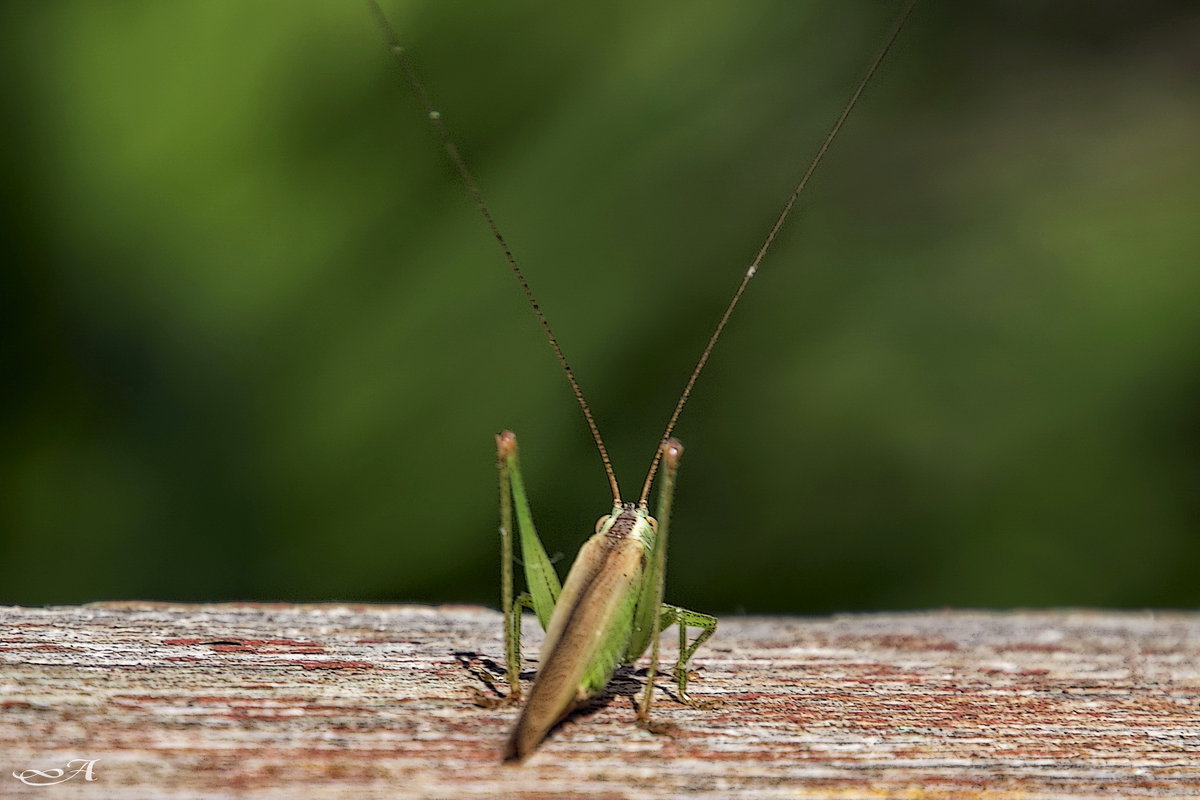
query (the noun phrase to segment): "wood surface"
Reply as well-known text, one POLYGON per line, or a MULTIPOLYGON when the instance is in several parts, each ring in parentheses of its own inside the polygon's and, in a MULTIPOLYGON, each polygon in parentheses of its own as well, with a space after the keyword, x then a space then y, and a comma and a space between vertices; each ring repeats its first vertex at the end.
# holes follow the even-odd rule
MULTIPOLYGON (((723 701, 714 711, 685 708, 671 700, 669 681, 660 679, 656 716, 671 732, 655 735, 634 726, 630 698, 643 681, 632 669, 619 674, 603 699, 568 719, 524 766, 501 766, 498 753, 517 709, 478 703, 500 682, 500 613, 483 608, 423 606, 103 603, 76 607, 0 608, 0 797, 209 798, 729 798, 1049 798, 1200 797, 1200 613, 1078 611, 893 613, 813 618, 722 618, 717 634, 696 658, 693 694, 723 701), (27 786, 12 775, 63 768, 73 759, 95 760, 91 782, 82 773, 56 786, 27 786)), ((529 617, 526 666, 532 675, 540 633, 529 617)))

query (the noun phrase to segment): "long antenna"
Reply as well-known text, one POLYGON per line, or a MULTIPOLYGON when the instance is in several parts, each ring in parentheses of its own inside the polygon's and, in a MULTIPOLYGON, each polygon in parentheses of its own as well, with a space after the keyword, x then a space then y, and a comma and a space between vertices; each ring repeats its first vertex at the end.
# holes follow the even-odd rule
POLYGON ((410 65, 397 35, 376 0, 367 0, 402 72, 417 96, 449 157, 458 171, 472 198, 501 249, 508 264, 538 320, 549 343, 568 380, 597 447, 612 491, 615 505, 621 504, 620 491, 610 459, 592 414, 577 380, 547 319, 540 307, 523 272, 488 208, 477 183, 458 150, 443 121, 440 112, 435 109, 423 85, 410 65))
POLYGON ((639 504, 645 507, 651 486, 662 456, 662 445, 670 436, 700 374, 709 358, 729 319, 751 280, 757 273, 759 265, 792 211, 795 203, 819 165, 874 74, 900 34, 918 0, 910 0, 829 132, 827 136, 787 201, 724 311, 689 378, 661 437, 641 491, 639 504))

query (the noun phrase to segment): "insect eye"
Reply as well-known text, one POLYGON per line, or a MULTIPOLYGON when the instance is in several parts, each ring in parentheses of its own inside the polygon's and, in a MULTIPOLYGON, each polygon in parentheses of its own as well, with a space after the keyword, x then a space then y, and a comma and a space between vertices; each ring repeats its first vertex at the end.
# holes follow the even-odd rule
POLYGON ((656 518, 648 516, 646 518, 649 524, 653 530, 657 531, 657 522, 656 518))
POLYGON ((595 533, 600 533, 604 525, 608 522, 612 515, 604 515, 599 518, 596 523, 595 528, 595 533))

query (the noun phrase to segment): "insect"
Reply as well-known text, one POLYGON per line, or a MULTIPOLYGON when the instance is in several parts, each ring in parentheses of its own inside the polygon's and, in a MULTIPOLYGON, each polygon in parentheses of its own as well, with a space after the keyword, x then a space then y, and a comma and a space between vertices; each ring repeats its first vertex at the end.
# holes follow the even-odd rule
POLYGON ((603 690, 619 666, 636 662, 648 649, 651 653, 645 687, 637 707, 637 722, 649 728, 661 632, 673 625, 678 629, 679 651, 673 671, 678 700, 697 708, 713 704, 688 695, 688 665, 693 654, 717 629, 716 617, 663 603, 668 532, 675 484, 683 448, 671 435, 695 384, 735 308, 797 200, 911 14, 917 0, 910 0, 791 194, 719 320, 672 411, 636 500, 625 501, 600 433, 572 369, 523 272, 491 214, 478 185, 409 61, 393 29, 375 0, 369 2, 405 78, 420 101, 443 146, 504 255, 567 378, 593 438, 612 493, 612 510, 597 522, 594 534, 583 544, 563 584, 535 530, 519 462, 516 434, 506 430, 496 437, 500 489, 501 587, 509 700, 521 700, 521 612, 532 608, 546 633, 541 649, 538 674, 504 748, 505 761, 520 761, 532 753, 551 730, 579 704, 603 690), (514 595, 514 529, 519 537, 526 592, 514 595), (657 475, 659 493, 654 517, 649 514, 648 497, 657 475))

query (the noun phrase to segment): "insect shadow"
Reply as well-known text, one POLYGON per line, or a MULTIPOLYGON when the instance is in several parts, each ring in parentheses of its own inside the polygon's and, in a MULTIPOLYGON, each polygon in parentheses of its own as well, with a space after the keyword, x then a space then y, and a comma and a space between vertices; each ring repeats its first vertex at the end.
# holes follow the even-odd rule
MULTIPOLYGON (((644 691, 647 669, 624 665, 617 670, 604 690, 581 704, 551 729, 551 734, 567 722, 588 718, 601 711, 618 701, 626 701, 636 712, 639 695, 644 691)), ((488 708, 495 708, 509 704, 510 698, 501 685, 506 685, 507 675, 505 667, 483 654, 473 651, 456 651, 454 655, 460 666, 474 679, 483 685, 473 687, 476 704, 488 708)), ((652 727, 654 733, 671 734, 676 729, 674 725, 656 722, 652 727)), ((532 681, 536 676, 536 670, 523 670, 520 674, 521 681, 532 681)), ((655 687, 668 697, 677 700, 676 696, 666 687, 655 687)))

